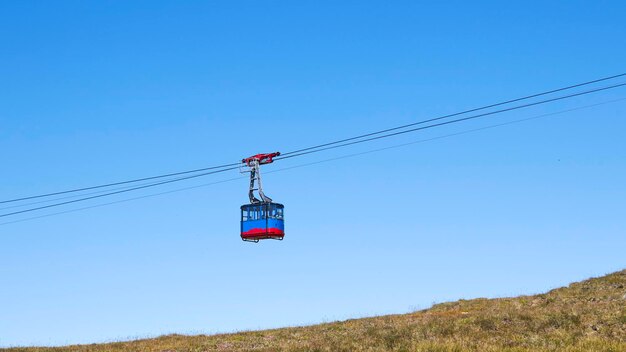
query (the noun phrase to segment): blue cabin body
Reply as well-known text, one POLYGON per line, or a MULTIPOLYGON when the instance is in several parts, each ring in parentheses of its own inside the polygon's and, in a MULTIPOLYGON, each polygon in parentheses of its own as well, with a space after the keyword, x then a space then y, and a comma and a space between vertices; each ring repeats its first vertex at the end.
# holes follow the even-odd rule
POLYGON ((284 206, 279 203, 264 203, 248 204, 241 206, 241 240, 257 242, 262 239, 273 239, 282 240, 284 236, 284 206))

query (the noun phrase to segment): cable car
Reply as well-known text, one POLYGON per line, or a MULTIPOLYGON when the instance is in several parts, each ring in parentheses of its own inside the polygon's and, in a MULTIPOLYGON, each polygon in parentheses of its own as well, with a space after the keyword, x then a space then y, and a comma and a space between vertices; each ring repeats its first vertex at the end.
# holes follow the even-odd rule
POLYGON ((263 239, 271 239, 282 240, 284 236, 284 205, 277 203, 259 203, 255 204, 248 204, 241 206, 241 240, 257 242, 263 239))
POLYGON ((242 164, 250 169, 241 172, 250 172, 250 179, 249 194, 250 204, 245 204, 241 206, 241 229, 240 233, 242 240, 252 242, 259 242, 260 240, 269 239, 282 240, 284 236, 284 206, 278 203, 274 203, 272 199, 264 194, 262 187, 260 169, 260 165, 268 164, 273 162, 273 158, 281 154, 278 152, 265 154, 258 154, 242 160, 242 164), (254 191, 258 191, 260 199, 255 197, 254 191))

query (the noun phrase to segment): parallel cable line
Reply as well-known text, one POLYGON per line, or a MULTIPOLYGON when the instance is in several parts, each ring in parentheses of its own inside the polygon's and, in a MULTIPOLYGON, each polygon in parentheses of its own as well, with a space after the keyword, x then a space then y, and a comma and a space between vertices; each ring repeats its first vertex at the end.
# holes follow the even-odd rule
POLYGON ((299 153, 313 149, 324 147, 376 135, 430 122, 436 121, 469 113, 509 104, 542 96, 588 85, 626 76, 626 72, 621 74, 615 75, 594 80, 572 85, 565 87, 526 96, 506 101, 471 109, 434 118, 427 119, 404 125, 377 131, 343 139, 314 146, 304 148, 288 152, 281 154, 284 156, 299 153))
MULTIPOLYGON (((280 160, 347 146, 418 131, 507 112, 580 96, 625 86, 626 82, 549 99, 538 101, 461 118, 409 129, 405 128, 448 118, 529 99, 579 87, 626 76, 626 73, 623 73, 548 91, 485 106, 460 112, 374 132, 287 152, 274 160, 280 160), (391 133, 386 132, 398 131, 391 133)), ((130 180, 68 190, 1 201, 0 204, 27 200, 109 187, 188 174, 194 175, 119 190, 92 196, 4 214, 0 214, 0 217, 4 217, 73 203, 146 188, 236 169, 240 162, 160 175, 130 180), (211 172, 202 172, 208 170, 216 170, 211 172)), ((92 192, 91 194, 101 192, 92 192)))
POLYGON ((24 222, 53 216, 76 212, 111 205, 147 198, 188 190, 223 183, 229 182, 246 178, 244 175, 240 177, 232 178, 199 185, 182 188, 168 191, 151 194, 125 199, 110 202, 99 204, 73 209, 47 214, 45 214, 27 218, 9 221, 1 223, 0 222, 0 226, 16 223, 24 222))
POLYGON ((418 131, 455 123, 484 117, 502 113, 521 109, 575 97, 585 95, 616 88, 626 86, 626 83, 622 83, 614 85, 581 92, 544 100, 537 102, 529 103, 508 108, 492 111, 471 116, 420 127, 410 129, 373 137, 325 147, 317 149, 309 150, 298 153, 279 157, 274 160, 280 160, 309 154, 327 150, 339 148, 352 145, 390 137, 418 131))
MULTIPOLYGON (((505 122, 462 131, 457 132, 390 146, 370 150, 331 158, 313 162, 301 164, 265 172, 265 174, 280 172, 303 167, 355 157, 359 156, 407 146, 422 143, 433 141, 495 128, 524 122, 528 121, 562 114, 609 104, 626 100, 626 98, 612 100, 593 104, 549 113, 534 116, 505 122)), ((48 214, 0 223, 0 226, 28 221, 47 217, 69 213, 137 200, 147 198, 193 189, 244 179, 245 177, 237 177, 208 183, 156 193, 100 204, 48 214)))
MULTIPOLYGON (((137 187, 136 183, 135 185, 128 185, 123 187, 119 187, 110 189, 101 189, 97 191, 90 192, 84 193, 76 193, 56 198, 40 200, 27 203, 19 203, 14 205, 2 207, 1 206, 0 211, 11 209, 19 208, 23 208, 29 206, 54 202, 58 202, 67 199, 73 199, 87 196, 91 195, 98 194, 120 190, 125 190, 130 188, 137 187)), ((151 185, 158 182, 152 181, 154 182, 141 183, 140 185, 151 185)))
POLYGON ((119 194, 136 190, 143 189, 156 186, 180 181, 199 177, 212 174, 238 169, 238 165, 237 167, 233 167, 194 175, 177 178, 172 180, 168 180, 146 185, 131 188, 88 197, 67 201, 34 208, 27 209, 4 214, 0 214, 0 218, 44 209, 75 203, 112 195, 119 194))
POLYGON ((130 180, 99 185, 56 192, 44 194, 12 199, 8 200, 0 201, 0 204, 7 203, 15 202, 51 196, 83 191, 114 186, 119 185, 138 182, 162 178, 175 176, 192 173, 223 168, 233 166, 239 165, 239 163, 233 163, 229 164, 209 167, 192 170, 185 171, 166 174, 130 180))

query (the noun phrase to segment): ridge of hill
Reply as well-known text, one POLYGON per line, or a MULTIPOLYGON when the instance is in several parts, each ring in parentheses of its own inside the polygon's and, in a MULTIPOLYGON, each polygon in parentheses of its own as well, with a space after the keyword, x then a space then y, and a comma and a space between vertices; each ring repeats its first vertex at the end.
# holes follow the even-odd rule
POLYGON ((626 352, 626 269, 605 276, 571 284, 542 294, 509 298, 486 299, 482 298, 437 304, 431 308, 411 313, 358 319, 308 326, 215 335, 199 335, 195 336, 171 335, 125 342, 57 347, 36 347, 0 349, 6 352, 55 352, 66 351, 89 352, 114 351, 157 351, 161 352, 186 351, 421 351, 443 352, 480 351, 488 352, 495 351, 523 352, 528 351, 556 351, 579 352, 599 351, 626 352))

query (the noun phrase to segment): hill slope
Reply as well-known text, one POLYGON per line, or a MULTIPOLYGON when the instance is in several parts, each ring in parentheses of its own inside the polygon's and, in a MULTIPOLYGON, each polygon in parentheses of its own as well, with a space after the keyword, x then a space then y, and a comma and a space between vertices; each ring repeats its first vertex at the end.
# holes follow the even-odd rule
POLYGON ((359 319, 311 326, 208 336, 203 335, 195 336, 172 335, 151 339, 105 344, 84 345, 53 348, 16 348, 4 350, 13 352, 60 351, 257 351, 480 351, 626 351, 626 270, 581 282, 543 294, 513 298, 464 300, 436 305, 429 309, 408 314, 359 319))

